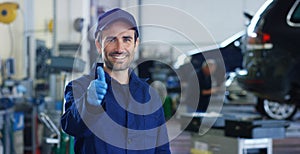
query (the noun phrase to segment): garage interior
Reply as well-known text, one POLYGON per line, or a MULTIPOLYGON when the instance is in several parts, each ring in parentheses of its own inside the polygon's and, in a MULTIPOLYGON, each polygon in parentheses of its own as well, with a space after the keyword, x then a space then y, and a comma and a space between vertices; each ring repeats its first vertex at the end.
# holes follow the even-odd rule
MULTIPOLYGON (((141 78, 147 78, 150 85, 157 89, 162 98, 170 144, 170 149, 173 154, 291 154, 300 153, 300 113, 297 109, 298 104, 277 104, 262 98, 260 94, 241 87, 236 77, 237 70, 242 74, 245 54, 242 40, 253 15, 265 4, 266 0, 231 0, 227 1, 207 0, 192 0, 188 1, 174 0, 149 0, 145 1, 139 0, 124 1, 120 0, 90 0, 86 1, 76 0, 59 1, 55 0, 0 0, 0 131, 0 154, 74 154, 74 138, 61 130, 60 119, 64 111, 64 92, 66 84, 70 81, 84 74, 88 73, 93 64, 99 60, 95 44, 94 32, 96 27, 98 15, 113 8, 121 8, 132 13, 138 22, 140 33, 140 44, 135 58, 134 69, 141 78), (206 112, 197 112, 195 106, 191 108, 184 102, 189 96, 188 89, 188 77, 192 72, 182 66, 200 69, 200 63, 209 58, 216 58, 218 64, 223 68, 218 71, 221 82, 214 84, 221 84, 220 92, 211 96, 209 106, 206 112), (274 106, 268 106, 270 110, 265 108, 266 103, 274 106), (284 107, 288 110, 285 114, 284 107)), ((298 34, 300 28, 298 24, 298 34)))

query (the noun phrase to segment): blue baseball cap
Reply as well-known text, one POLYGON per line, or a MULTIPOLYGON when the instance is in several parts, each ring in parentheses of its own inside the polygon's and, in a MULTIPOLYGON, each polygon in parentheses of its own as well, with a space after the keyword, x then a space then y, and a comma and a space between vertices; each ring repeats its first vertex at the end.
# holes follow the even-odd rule
POLYGON ((126 22, 130 24, 132 27, 132 29, 136 31, 136 34, 138 38, 139 34, 137 26, 135 19, 132 14, 119 8, 115 8, 115 9, 110 10, 100 15, 98 18, 97 28, 95 32, 95 38, 97 38, 97 36, 98 32, 103 30, 105 27, 114 22, 117 21, 121 20, 126 22))

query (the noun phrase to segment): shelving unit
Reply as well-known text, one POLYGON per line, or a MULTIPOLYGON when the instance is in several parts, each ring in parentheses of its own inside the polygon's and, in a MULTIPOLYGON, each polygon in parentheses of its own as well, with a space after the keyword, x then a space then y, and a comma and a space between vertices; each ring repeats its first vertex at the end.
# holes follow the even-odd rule
POLYGON ((2 143, 2 145, 0 145, 0 153, 7 154, 13 153, 12 152, 12 123, 11 118, 13 113, 13 109, 11 108, 4 110, 0 110, 0 125, 1 134, 2 138, 0 138, 2 143))

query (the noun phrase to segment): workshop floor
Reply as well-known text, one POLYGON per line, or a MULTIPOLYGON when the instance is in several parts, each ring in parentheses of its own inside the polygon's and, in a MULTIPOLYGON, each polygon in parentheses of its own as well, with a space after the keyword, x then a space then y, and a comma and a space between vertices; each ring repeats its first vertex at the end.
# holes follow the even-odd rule
MULTIPOLYGON (((287 127, 286 132, 286 137, 282 139, 273 139, 273 154, 300 154, 300 110, 299 110, 290 123, 289 127, 287 127)), ((255 110, 253 104, 249 104, 247 105, 225 105, 224 104, 222 112, 227 112, 239 114, 258 114, 255 110)))
MULTIPOLYGON (((298 112, 294 117, 294 118, 291 122, 289 127, 286 130, 286 137, 282 139, 273 139, 273 154, 299 154, 300 152, 300 111, 298 111, 298 112)), ((186 132, 181 133, 181 134, 171 141, 170 145, 173 154, 190 154, 190 150, 193 146, 191 142, 191 135, 186 132)), ((246 115, 259 116, 259 115, 255 110, 253 104, 241 105, 224 104, 223 108, 222 109, 222 113, 226 113, 245 116, 246 115)), ((180 125, 177 123, 171 123, 172 127, 172 131, 180 128, 180 125)))
POLYGON ((273 142, 273 153, 276 154, 300 154, 300 111, 298 111, 290 125, 287 129, 286 136, 286 138, 282 139, 274 139, 273 142))

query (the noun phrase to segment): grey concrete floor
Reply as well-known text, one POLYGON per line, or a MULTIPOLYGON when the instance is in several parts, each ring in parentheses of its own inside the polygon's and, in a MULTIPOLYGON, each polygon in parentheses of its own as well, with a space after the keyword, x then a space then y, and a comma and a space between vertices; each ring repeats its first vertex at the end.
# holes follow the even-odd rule
MULTIPOLYGON (((286 137, 278 139, 273 139, 273 153, 276 154, 300 154, 300 109, 291 121, 290 122, 289 120, 290 124, 286 129, 286 137)), ((236 103, 230 104, 227 103, 223 105, 221 113, 224 114, 228 115, 243 116, 248 116, 257 117, 261 116, 260 114, 256 112, 254 105, 256 104, 252 103, 248 103, 242 104, 236 103)), ((193 147, 193 143, 191 143, 191 135, 187 132, 183 132, 177 137, 171 141, 170 146, 171 144, 171 149, 173 154, 188 154, 190 153, 190 149, 193 147)), ((174 128, 176 127, 180 127, 178 124, 174 123, 174 128)))

